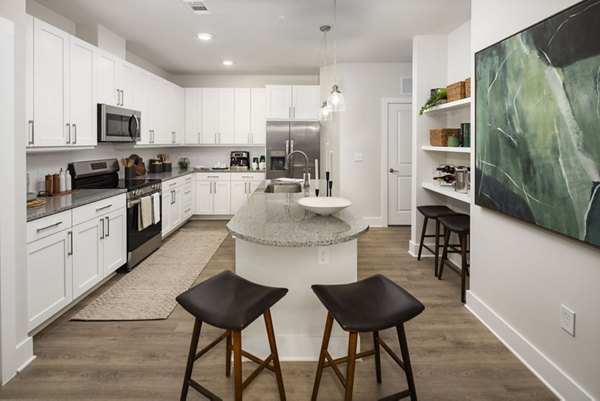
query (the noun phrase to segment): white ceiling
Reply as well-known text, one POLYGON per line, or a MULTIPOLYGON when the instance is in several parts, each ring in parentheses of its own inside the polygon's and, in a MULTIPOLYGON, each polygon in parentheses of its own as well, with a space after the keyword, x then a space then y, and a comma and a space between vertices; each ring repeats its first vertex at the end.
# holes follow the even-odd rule
MULTIPOLYGON (((172 74, 222 74, 299 75, 316 74, 319 66, 323 64, 322 37, 319 27, 325 24, 333 25, 333 0, 205 0, 211 15, 194 15, 181 0, 37 0, 42 4, 78 24, 100 24, 127 40, 127 50, 172 74), (213 33, 213 41, 201 42, 195 37, 198 32, 213 33), (236 64, 232 67, 225 67, 220 63, 224 59, 232 59, 236 64)), ((337 62, 410 62, 412 57, 412 37, 418 34, 446 34, 470 18, 470 0, 337 0, 337 62)), ((331 31, 327 36, 327 62, 331 64, 333 51, 333 37, 331 31)))

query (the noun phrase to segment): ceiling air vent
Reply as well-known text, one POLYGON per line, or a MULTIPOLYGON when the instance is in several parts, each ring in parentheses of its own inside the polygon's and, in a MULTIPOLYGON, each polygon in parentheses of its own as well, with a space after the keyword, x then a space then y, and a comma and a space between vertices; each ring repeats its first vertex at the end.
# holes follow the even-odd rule
POLYGON ((209 13, 207 6, 205 1, 189 0, 183 0, 184 3, 190 8, 193 13, 200 15, 208 15, 209 13))

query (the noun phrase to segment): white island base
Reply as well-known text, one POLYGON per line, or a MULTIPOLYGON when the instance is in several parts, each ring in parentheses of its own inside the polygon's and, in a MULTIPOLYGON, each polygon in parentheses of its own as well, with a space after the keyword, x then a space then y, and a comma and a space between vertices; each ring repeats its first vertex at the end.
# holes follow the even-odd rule
MULTIPOLYGON (((282 247, 261 245, 236 238, 236 273, 247 279, 263 285, 288 288, 289 292, 272 308, 271 312, 280 360, 285 361, 318 361, 327 312, 311 288, 311 284, 342 284, 357 281, 357 239, 325 247, 282 247), (318 253, 320 248, 328 248, 328 264, 318 264, 318 253)), ((264 321, 262 316, 242 332, 242 347, 249 352, 263 358, 270 354, 264 321)), ((329 346, 329 352, 335 358, 346 355, 348 335, 335 322, 329 346)))

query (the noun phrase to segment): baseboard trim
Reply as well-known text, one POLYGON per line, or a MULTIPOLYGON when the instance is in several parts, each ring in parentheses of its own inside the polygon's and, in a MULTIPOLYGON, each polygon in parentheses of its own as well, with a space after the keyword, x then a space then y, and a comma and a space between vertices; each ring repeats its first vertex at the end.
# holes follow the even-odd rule
POLYGON ((387 227, 387 223, 384 221, 383 217, 379 216, 381 217, 365 217, 363 218, 367 223, 370 227, 387 227))
MULTIPOLYGON (((415 243, 413 240, 409 241, 409 249, 408 251, 410 255, 414 257, 418 257, 418 251, 420 243, 415 243)), ((425 248, 423 248, 421 258, 428 257, 434 257, 433 253, 432 253, 428 250, 425 248)), ((428 244, 432 247, 434 247, 434 246, 433 242, 432 244, 428 244)))
POLYGON ((471 291, 467 291, 467 299, 466 308, 494 334, 507 348, 559 398, 563 400, 594 401, 593 397, 589 394, 531 343, 512 327, 506 321, 475 295, 471 291))
POLYGON ((15 358, 16 358, 17 374, 27 367, 36 357, 33 353, 33 337, 28 337, 16 346, 16 351, 15 358))

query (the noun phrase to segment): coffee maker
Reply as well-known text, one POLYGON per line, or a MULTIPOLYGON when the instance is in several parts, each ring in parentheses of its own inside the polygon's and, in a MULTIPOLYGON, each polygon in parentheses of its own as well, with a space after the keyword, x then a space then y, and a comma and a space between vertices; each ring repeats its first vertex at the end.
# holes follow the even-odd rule
POLYGON ((250 163, 250 159, 249 152, 245 151, 232 151, 230 159, 230 170, 235 171, 245 171, 249 170, 250 163))

